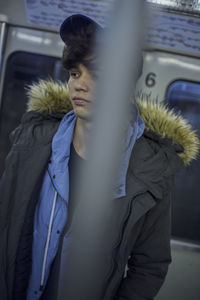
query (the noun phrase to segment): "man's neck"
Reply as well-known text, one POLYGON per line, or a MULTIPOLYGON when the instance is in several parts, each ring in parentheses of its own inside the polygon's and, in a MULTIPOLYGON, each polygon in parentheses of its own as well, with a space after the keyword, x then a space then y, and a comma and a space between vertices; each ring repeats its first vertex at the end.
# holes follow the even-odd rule
POLYGON ((88 141, 89 134, 91 130, 91 122, 78 118, 77 119, 76 124, 75 126, 73 139, 73 143, 75 150, 78 154, 80 156, 85 159, 86 159, 86 153, 87 149, 88 141))

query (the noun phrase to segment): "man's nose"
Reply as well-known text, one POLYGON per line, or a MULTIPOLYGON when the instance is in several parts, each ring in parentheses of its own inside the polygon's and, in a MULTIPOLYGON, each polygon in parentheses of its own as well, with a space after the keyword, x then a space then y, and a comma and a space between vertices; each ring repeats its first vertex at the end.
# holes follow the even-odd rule
POLYGON ((84 78, 79 78, 78 80, 77 78, 75 85, 75 89, 79 91, 79 90, 88 91, 89 87, 88 88, 87 80, 84 78))

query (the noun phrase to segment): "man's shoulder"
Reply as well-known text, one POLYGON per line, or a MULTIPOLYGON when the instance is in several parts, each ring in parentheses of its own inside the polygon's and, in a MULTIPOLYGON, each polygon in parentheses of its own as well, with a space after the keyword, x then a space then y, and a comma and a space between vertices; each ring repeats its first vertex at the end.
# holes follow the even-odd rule
POLYGON ((162 168, 166 166, 166 164, 173 167, 174 171, 180 168, 184 163, 180 156, 183 151, 183 147, 181 145, 177 144, 171 139, 162 136, 152 131, 144 131, 143 135, 137 140, 133 149, 130 162, 135 168, 142 168, 143 164, 149 164, 154 169, 157 165, 157 167, 162 168))
POLYGON ((129 172, 139 181, 157 198, 162 198, 163 196, 171 186, 174 175, 179 168, 184 165, 182 161, 177 152, 181 150, 177 145, 173 145, 173 143, 170 139, 161 137, 153 132, 149 131, 145 131, 143 135, 137 140, 135 144, 131 155, 129 167, 129 172))
POLYGON ((23 116, 20 124, 10 135, 10 139, 12 144, 20 146, 31 146, 43 143, 45 144, 49 142, 50 141, 57 130, 59 126, 61 119, 62 121, 63 114, 42 114, 38 112, 30 111, 31 112, 26 112, 23 116))

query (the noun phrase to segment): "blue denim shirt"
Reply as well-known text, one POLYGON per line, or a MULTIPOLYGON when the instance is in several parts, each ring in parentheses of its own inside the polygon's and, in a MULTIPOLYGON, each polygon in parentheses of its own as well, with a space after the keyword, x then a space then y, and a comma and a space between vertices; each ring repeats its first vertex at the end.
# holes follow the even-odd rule
MULTIPOLYGON (((69 173, 68 164, 70 156, 70 148, 73 137, 73 134, 76 121, 76 117, 73 110, 65 115, 61 122, 57 132, 54 137, 52 143, 52 155, 45 174, 34 218, 34 230, 32 251, 32 269, 27 292, 27 300, 38 300, 41 296, 46 285, 50 270, 51 265, 57 252, 60 239, 60 235, 67 221, 67 211, 69 192, 69 173)), ((126 175, 130 157, 135 141, 143 134, 144 128, 144 122, 138 113, 135 123, 130 119, 127 127, 126 136, 120 169, 116 182, 114 192, 114 197, 121 197, 126 195, 126 175)))

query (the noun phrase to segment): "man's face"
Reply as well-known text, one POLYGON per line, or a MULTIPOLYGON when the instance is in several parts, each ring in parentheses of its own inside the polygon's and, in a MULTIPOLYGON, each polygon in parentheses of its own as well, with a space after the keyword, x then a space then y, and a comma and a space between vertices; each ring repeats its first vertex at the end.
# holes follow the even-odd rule
POLYGON ((69 78, 68 84, 70 100, 72 104, 74 111, 78 118, 86 120, 90 120, 92 115, 92 109, 96 84, 96 83, 90 72, 83 64, 79 64, 78 66, 73 68, 69 70, 70 77, 69 78))

